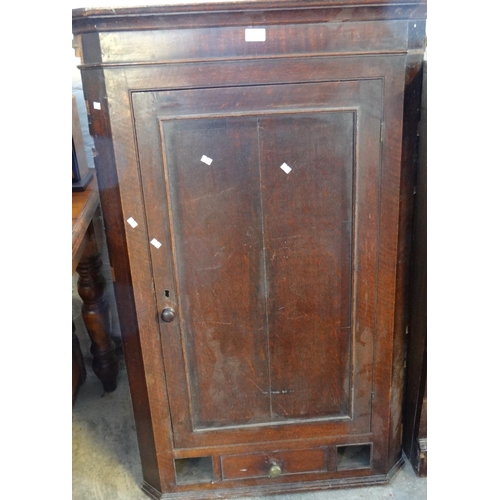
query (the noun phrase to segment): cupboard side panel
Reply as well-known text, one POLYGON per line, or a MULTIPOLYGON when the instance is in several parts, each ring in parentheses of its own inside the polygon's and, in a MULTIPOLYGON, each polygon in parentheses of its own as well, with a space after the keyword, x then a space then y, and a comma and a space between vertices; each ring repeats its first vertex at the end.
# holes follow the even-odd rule
MULTIPOLYGON (((97 155, 94 159, 110 263, 114 271, 114 289, 119 316, 121 334, 132 400, 143 474, 148 483, 160 490, 163 483, 159 473, 157 441, 155 435, 154 416, 149 405, 151 392, 145 372, 143 357, 144 347, 140 337, 139 328, 140 320, 136 313, 136 294, 130 269, 129 246, 127 241, 124 219, 122 213, 122 204, 129 193, 121 186, 119 169, 120 157, 113 144, 117 141, 123 141, 120 125, 112 128, 109 108, 120 101, 119 95, 109 91, 110 82, 102 70, 83 69, 81 74, 86 103, 102 103, 102 109, 98 110, 89 105, 89 125, 90 133, 93 138, 97 155)), ((123 124, 128 112, 128 104, 117 117, 123 124)))

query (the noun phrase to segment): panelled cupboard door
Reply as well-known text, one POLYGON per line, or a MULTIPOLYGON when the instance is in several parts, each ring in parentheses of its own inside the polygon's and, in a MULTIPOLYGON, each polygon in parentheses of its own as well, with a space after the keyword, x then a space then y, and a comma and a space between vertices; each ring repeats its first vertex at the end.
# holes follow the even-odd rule
POLYGON ((144 200, 150 240, 156 239, 162 246, 150 248, 158 310, 174 310, 160 322, 164 362, 175 447, 207 446, 294 438, 300 425, 302 436, 354 435, 370 432, 372 420, 372 392, 375 310, 365 305, 373 302, 375 290, 358 276, 376 272, 376 222, 371 215, 377 213, 383 106, 382 79, 198 89, 133 92, 132 100, 144 200))

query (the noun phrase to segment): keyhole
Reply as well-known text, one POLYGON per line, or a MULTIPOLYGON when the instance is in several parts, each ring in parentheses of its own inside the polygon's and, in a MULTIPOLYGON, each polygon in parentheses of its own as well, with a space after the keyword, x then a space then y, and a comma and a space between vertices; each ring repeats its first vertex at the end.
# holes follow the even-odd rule
POLYGON ((166 298, 169 298, 170 293, 168 289, 167 288, 164 292, 166 298))

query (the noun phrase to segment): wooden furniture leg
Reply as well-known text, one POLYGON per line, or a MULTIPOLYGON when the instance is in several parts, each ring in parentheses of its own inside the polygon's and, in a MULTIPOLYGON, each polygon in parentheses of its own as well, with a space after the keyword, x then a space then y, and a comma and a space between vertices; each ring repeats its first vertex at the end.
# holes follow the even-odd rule
POLYGON ((110 336, 111 326, 111 321, 109 307, 104 294, 106 283, 101 271, 102 262, 93 227, 93 222, 89 227, 89 241, 76 269, 79 276, 78 283, 78 292, 83 301, 82 312, 82 317, 91 340, 91 352, 93 356, 92 366, 95 374, 102 381, 105 392, 111 392, 115 390, 117 385, 118 361, 115 351, 115 346, 110 336))
POLYGON ((72 326, 73 331, 72 336, 72 372, 73 370, 72 379, 72 404, 74 405, 77 393, 80 387, 86 379, 86 371, 84 362, 78 338, 75 334, 75 326, 73 321, 72 326))

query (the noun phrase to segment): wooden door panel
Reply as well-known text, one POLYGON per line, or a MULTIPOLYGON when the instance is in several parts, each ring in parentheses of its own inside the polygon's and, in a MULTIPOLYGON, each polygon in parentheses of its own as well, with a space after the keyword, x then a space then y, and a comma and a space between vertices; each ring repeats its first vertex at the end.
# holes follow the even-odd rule
POLYGON ((358 279, 352 270, 361 267, 370 278, 376 274, 376 257, 362 242, 364 232, 376 229, 381 118, 383 106, 381 80, 352 81, 210 89, 139 92, 133 95, 135 121, 142 132, 137 134, 141 172, 147 177, 165 178, 164 195, 144 184, 144 192, 155 192, 155 199, 144 198, 149 218, 163 212, 164 235, 170 240, 163 248, 164 257, 152 259, 157 291, 172 286, 179 315, 175 323, 162 327, 162 340, 174 438, 176 447, 207 446, 293 438, 297 424, 304 436, 370 432, 374 310, 367 306, 374 301, 375 287, 370 287, 368 279, 358 279), (292 169, 288 174, 281 167, 284 162, 292 169), (205 156, 212 160, 209 165, 200 160, 205 156))
POLYGON ((259 184, 258 140, 255 119, 233 118, 229 119, 175 120, 163 121, 167 173, 169 181, 180 308, 182 312, 182 327, 187 358, 187 370, 191 390, 192 420, 195 428, 262 422, 269 419, 267 339, 265 308, 263 246, 259 184))
POLYGON ((352 208, 353 142, 355 118, 354 112, 337 112, 299 115, 287 115, 261 119, 259 129, 261 140, 262 187, 268 290, 268 306, 273 417, 278 418, 303 418, 348 415, 350 388, 350 230, 352 208), (280 167, 284 162, 292 169, 287 175, 280 167))

